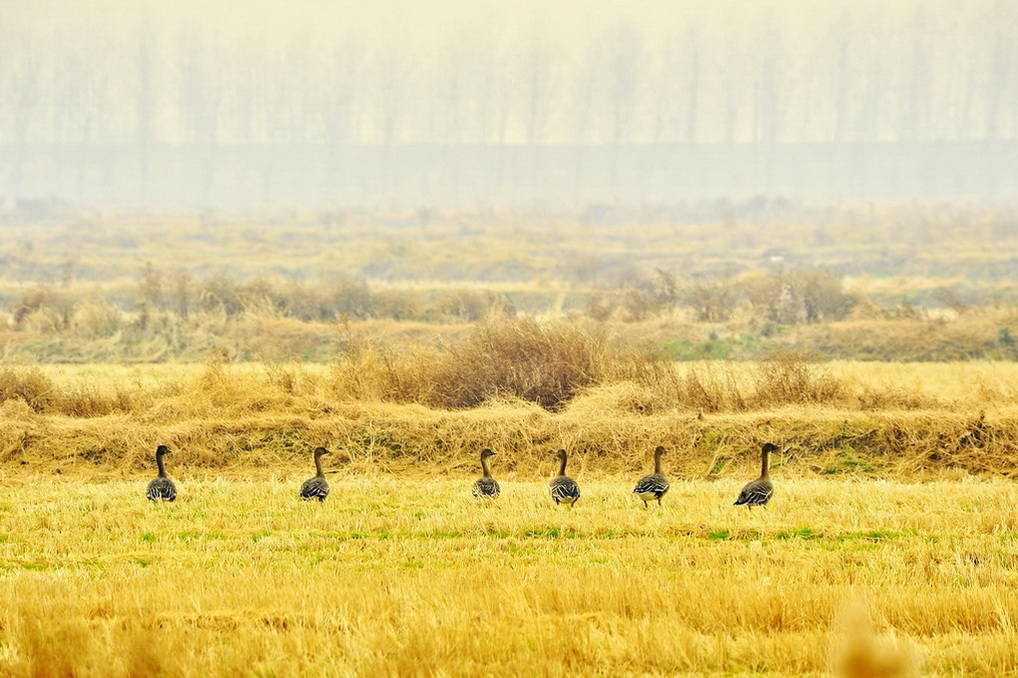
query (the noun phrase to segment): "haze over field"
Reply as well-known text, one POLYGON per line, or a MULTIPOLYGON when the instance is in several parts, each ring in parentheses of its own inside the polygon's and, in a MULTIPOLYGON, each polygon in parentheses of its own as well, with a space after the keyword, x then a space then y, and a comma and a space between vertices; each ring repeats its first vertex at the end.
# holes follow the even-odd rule
POLYGON ((1018 182, 1018 54, 1011 37, 1018 32, 1018 6, 1007 2, 725 2, 559 3, 437 2, 328 3, 305 0, 297 3, 7 2, 0 11, 0 146, 0 198, 51 196, 102 204, 150 202, 208 207, 242 204, 533 204, 578 204, 603 200, 633 203, 760 195, 811 198, 1010 198, 1007 187, 1018 182))

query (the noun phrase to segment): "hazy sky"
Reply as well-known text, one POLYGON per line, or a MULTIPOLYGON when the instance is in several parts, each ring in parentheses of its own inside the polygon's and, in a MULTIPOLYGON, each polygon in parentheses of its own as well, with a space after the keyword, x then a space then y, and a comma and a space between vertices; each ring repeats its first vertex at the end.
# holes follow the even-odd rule
MULTIPOLYGON (((1018 138, 1018 0, 182 0, 0 0, 0 142, 20 151, 0 158, 0 197, 6 175, 18 195, 21 178, 37 172, 36 194, 58 192, 30 154, 52 147, 84 148, 74 163, 56 157, 76 195, 87 196, 92 188, 113 196, 113 171, 96 172, 91 149, 135 153, 144 165, 152 148, 188 148, 205 188, 226 176, 216 149, 258 149, 269 154, 257 179, 268 201, 282 195, 271 181, 284 149, 317 147, 512 146, 580 147, 683 144, 857 144, 954 141, 1011 142, 1018 138)), ((191 165, 163 178, 141 181, 137 195, 196 172, 191 165)), ((332 159, 322 183, 332 182, 342 169, 332 159)))
POLYGON ((0 0, 0 89, 9 101, 0 101, 0 140, 75 141, 151 138, 167 142, 309 142, 331 134, 332 141, 400 143, 612 143, 678 141, 816 141, 856 139, 1012 138, 1018 129, 1018 68, 1011 37, 1018 33, 1018 0, 364 0, 0 0))
MULTIPOLYGON (((216 32, 223 39, 244 39, 256 36, 288 36, 305 33, 322 36, 353 35, 370 42, 408 41, 417 45, 440 42, 467 29, 489 32, 511 40, 537 34, 566 46, 617 25, 627 25, 648 36, 673 34, 677 27, 694 23, 708 32, 722 34, 747 22, 753 24, 764 21, 787 32, 804 32, 850 9, 853 13, 879 11, 891 19, 907 17, 917 4, 913 1, 862 0, 821 2, 817 0, 635 0, 512 0, 368 0, 359 2, 326 0, 79 0, 0 0, 1 18, 10 28, 65 29, 102 32, 129 30, 143 18, 168 29, 180 24, 200 25, 216 32)), ((942 9, 945 22, 962 9, 991 4, 992 0, 940 0, 922 4, 942 9)))

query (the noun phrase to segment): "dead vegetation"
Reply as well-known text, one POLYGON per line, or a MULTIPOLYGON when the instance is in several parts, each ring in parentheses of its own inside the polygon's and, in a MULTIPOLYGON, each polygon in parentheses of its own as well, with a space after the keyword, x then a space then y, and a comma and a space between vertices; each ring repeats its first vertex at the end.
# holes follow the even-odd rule
POLYGON ((0 378, 0 459, 30 469, 53 471, 86 460, 89 468, 121 473, 148 465, 153 448, 162 442, 188 451, 180 462, 195 468, 270 469, 304 460, 307 450, 322 444, 344 450, 358 469, 395 471, 420 466, 445 474, 486 445, 500 452, 503 464, 522 471, 538 467, 548 448, 569 447, 600 473, 642 468, 647 450, 661 444, 681 452, 670 459, 677 471, 692 477, 723 475, 756 465, 751 453, 763 439, 790 445, 787 473, 928 476, 961 472, 1018 476, 1018 419, 1012 366, 831 364, 788 353, 755 363, 708 362, 675 364, 649 355, 621 352, 608 337, 587 334, 581 326, 499 319, 474 330, 460 344, 396 354, 364 346, 328 366, 288 363, 234 364, 225 357, 202 366, 69 367, 3 366, 0 378))
POLYGON ((814 351, 830 358, 927 361, 1018 357, 1015 264, 1006 252, 1014 250, 1013 213, 1007 209, 845 204, 822 211, 789 205, 732 222, 719 204, 614 212, 608 221, 592 223, 585 215, 487 210, 419 213, 353 213, 328 216, 291 212, 255 218, 239 215, 97 215, 89 220, 48 225, 10 224, 0 254, 6 266, 0 280, 0 319, 6 351, 51 363, 204 361, 223 347, 244 360, 329 360, 345 350, 349 332, 389 325, 386 336, 400 346, 412 345, 420 328, 444 337, 493 314, 584 318, 605 324, 611 332, 642 336, 682 361, 714 357, 761 359, 777 348, 814 351))

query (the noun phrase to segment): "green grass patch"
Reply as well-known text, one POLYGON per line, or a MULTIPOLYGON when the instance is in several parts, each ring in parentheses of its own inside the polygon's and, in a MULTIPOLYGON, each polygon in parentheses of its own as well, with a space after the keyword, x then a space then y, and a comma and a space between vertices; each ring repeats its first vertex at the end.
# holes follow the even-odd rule
POLYGON ((905 536, 903 533, 889 530, 869 530, 871 531, 857 532, 837 536, 838 541, 863 540, 877 542, 893 539, 898 539, 905 536))
POLYGON ((822 469, 821 473, 825 475, 832 475, 844 473, 872 473, 876 471, 876 467, 871 463, 867 455, 854 449, 851 446, 845 445, 838 450, 837 457, 833 462, 822 469))
POLYGON ((730 356, 733 350, 733 342, 726 340, 714 339, 705 341, 678 340, 663 342, 660 346, 662 353, 672 360, 681 361, 690 361, 726 358, 730 356))

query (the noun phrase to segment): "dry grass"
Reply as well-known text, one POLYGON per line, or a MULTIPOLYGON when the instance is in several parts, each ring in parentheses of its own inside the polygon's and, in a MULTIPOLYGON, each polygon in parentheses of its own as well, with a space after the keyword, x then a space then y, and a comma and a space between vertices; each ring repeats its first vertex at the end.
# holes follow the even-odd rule
POLYGON ((1018 410, 1014 405, 1018 367, 1012 364, 921 365, 781 363, 694 363, 669 366, 670 376, 654 369, 626 380, 609 373, 604 383, 582 388, 553 413, 505 389, 492 388, 478 408, 450 410, 430 406, 435 387, 429 376, 444 363, 414 354, 401 359, 366 349, 354 360, 327 366, 281 363, 190 366, 114 366, 5 368, 0 375, 0 462, 51 472, 83 464, 99 473, 125 474, 149 465, 154 446, 164 442, 187 451, 177 462, 199 468, 271 468, 321 444, 345 449, 357 465, 399 472, 422 464, 442 474, 488 445, 503 454, 502 463, 528 469, 550 448, 568 447, 604 473, 642 469, 646 452, 659 444, 685 450, 671 462, 687 476, 723 475, 756 465, 746 453, 768 438, 793 446, 787 463, 804 474, 933 477, 965 471, 1018 477, 1018 410), (799 386, 785 394, 788 384, 773 377, 791 371, 799 386))
POLYGON ((453 478, 362 476, 347 470, 332 476, 333 493, 323 506, 297 502, 295 492, 304 470, 276 469, 267 480, 222 479, 173 467, 182 495, 174 505, 149 505, 142 496, 146 474, 108 484, 7 473, 0 511, 0 658, 5 676, 77 675, 531 675, 824 674, 830 666, 847 676, 908 676, 924 669, 936 674, 1015 675, 1018 642, 1012 621, 1018 616, 1018 522, 1012 509, 1018 494, 1010 482, 940 481, 923 485, 788 478, 778 474, 776 497, 769 509, 749 512, 730 506, 742 479, 716 483, 676 480, 662 510, 643 510, 629 492, 635 475, 605 476, 577 471, 584 495, 575 510, 555 509, 545 495, 545 481, 514 480, 496 466, 505 491, 498 503, 479 505, 468 495, 475 469, 463 469, 453 478))

